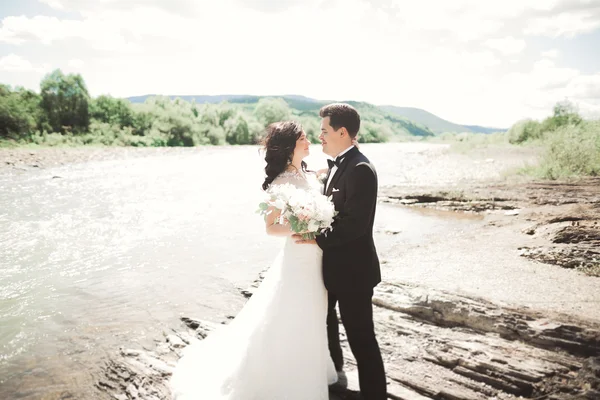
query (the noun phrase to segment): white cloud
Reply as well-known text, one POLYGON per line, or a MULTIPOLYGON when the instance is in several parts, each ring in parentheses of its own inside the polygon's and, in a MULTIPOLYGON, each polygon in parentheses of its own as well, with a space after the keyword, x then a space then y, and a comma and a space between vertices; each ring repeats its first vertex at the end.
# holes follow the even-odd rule
POLYGON ((573 37, 579 34, 591 32, 600 27, 600 12, 598 12, 598 4, 595 9, 591 8, 589 9, 577 10, 573 12, 565 12, 558 14, 547 16, 534 18, 528 21, 525 33, 531 35, 554 37, 566 36, 567 37, 573 37))
POLYGON ((247 7, 255 10, 267 12, 272 13, 280 12, 286 10, 290 8, 295 7, 306 4, 306 0, 288 0, 284 1, 280 0, 236 0, 236 3, 243 7, 247 7))
POLYGON ((27 71, 33 69, 33 65, 28 61, 14 54, 9 55, 1 58, 0 61, 0 69, 11 71, 27 71))
POLYGON ((64 9, 64 5, 58 0, 38 0, 41 2, 39 3, 45 4, 52 8, 59 10, 63 10, 64 9))
POLYGON ((584 116, 585 118, 596 119, 600 119, 600 104, 588 102, 578 102, 578 106, 580 114, 584 116))
POLYGON ((485 43, 489 47, 496 50, 505 55, 514 55, 522 52, 526 47, 526 42, 522 39, 517 39, 511 36, 508 36, 503 38, 488 39, 485 43))
MULTIPOLYGON (((214 1, 210 0, 97 0, 93 1, 87 0, 38 0, 42 3, 46 4, 55 9, 79 12, 84 16, 88 16, 107 11, 130 11, 141 8, 156 8, 168 13, 184 16, 196 16, 214 1)), ((245 2, 249 0, 238 0, 241 2, 245 2)), ((290 1, 283 1, 284 4, 290 1)), ((260 0, 251 0, 254 1, 262 1, 260 0)))
POLYGON ((83 60, 77 59, 71 59, 70 61, 69 59, 68 65, 71 69, 76 70, 80 70, 84 67, 85 63, 83 60))
POLYGON ((596 0, 507 0, 500 2, 494 2, 475 0, 456 0, 452 1, 432 0, 421 0, 417 2, 410 2, 402 0, 395 0, 394 4, 399 20, 412 31, 424 31, 441 32, 464 41, 470 41, 496 36, 500 33, 512 30, 512 34, 522 34, 552 37, 564 36, 569 37, 588 32, 600 27, 600 3, 596 0))
MULTIPOLYGON (((39 0, 53 7, 79 13, 80 18, 61 19, 44 16, 8 16, 0 22, 0 41, 19 48, 19 53, 26 55, 42 47, 46 49, 52 66, 83 74, 92 95, 109 93, 118 97, 150 93, 177 94, 272 94, 295 93, 323 99, 355 99, 381 104, 391 104, 421 107, 459 123, 507 126, 522 116, 540 117, 549 112, 554 102, 570 95, 592 106, 600 101, 591 97, 596 80, 580 73, 577 68, 558 65, 556 48, 543 52, 541 60, 534 64, 530 60, 539 55, 525 33, 553 37, 560 35, 569 37, 591 28, 595 13, 590 2, 554 0, 508 0, 501 2, 423 0, 416 2, 393 0, 300 1, 246 0, 197 1, 187 0, 39 0)), ((14 73, 8 79, 19 80, 14 73)))
POLYGON ((556 49, 552 49, 550 50, 544 51, 541 53, 542 57, 547 58, 554 59, 558 58, 559 54, 559 51, 556 49))
POLYGON ((80 25, 79 21, 62 21, 53 17, 37 16, 33 18, 29 18, 25 16, 8 16, 2 20, 2 26, 0 29, 0 42, 5 42, 11 44, 20 44, 31 41, 36 42, 41 42, 47 44, 58 37, 64 36, 65 32, 69 25, 80 25))
POLYGON ((528 78, 532 85, 540 89, 547 89, 564 88, 572 80, 580 75, 578 70, 571 68, 557 67, 554 62, 547 59, 542 59, 534 64, 533 70, 528 78))
POLYGON ((556 66, 554 62, 548 59, 542 59, 535 63, 531 70, 524 72, 508 74, 501 79, 494 88, 496 94, 507 99, 513 96, 513 102, 519 105, 520 118, 534 118, 541 119, 547 116, 555 103, 567 98, 579 105, 583 115, 590 116, 600 108, 600 73, 590 75, 582 73, 576 69, 556 66))
POLYGON ((21 72, 46 72, 49 68, 48 64, 41 66, 35 66, 29 61, 15 54, 10 54, 1 58, 0 59, 0 70, 4 71, 21 72))
POLYGON ((100 18, 83 20, 61 20, 55 17, 37 16, 30 18, 23 16, 10 16, 3 19, 0 31, 0 42, 19 45, 29 42, 36 42, 48 45, 63 40, 76 38, 85 40, 98 50, 129 52, 137 50, 136 45, 124 37, 118 26, 114 25, 112 20, 100 18))
POLYGON ((566 87, 566 91, 569 96, 574 98, 581 99, 587 102, 600 99, 600 72, 593 75, 579 75, 570 81, 566 87))

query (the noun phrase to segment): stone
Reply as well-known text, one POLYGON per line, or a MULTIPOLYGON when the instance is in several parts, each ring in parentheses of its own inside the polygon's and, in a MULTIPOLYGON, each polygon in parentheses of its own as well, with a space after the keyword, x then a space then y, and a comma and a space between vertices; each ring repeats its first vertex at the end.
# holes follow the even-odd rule
MULTIPOLYGON (((377 287, 373 300, 376 329, 388 379, 388 397, 392 399, 415 400, 445 399, 468 400, 508 399, 515 396, 558 400, 595 399, 600 387, 600 325, 591 322, 576 320, 563 321, 555 317, 522 309, 510 309, 484 300, 396 282, 384 282, 377 287)), ((181 319, 186 330, 173 332, 157 343, 155 351, 123 349, 108 362, 96 386, 98 390, 108 393, 114 399, 170 400, 168 382, 183 346, 206 336, 220 324, 185 317, 181 319)), ((342 326, 340 339, 344 351, 348 388, 331 394, 330 400, 356 399, 358 395, 358 381, 355 363, 342 326)))

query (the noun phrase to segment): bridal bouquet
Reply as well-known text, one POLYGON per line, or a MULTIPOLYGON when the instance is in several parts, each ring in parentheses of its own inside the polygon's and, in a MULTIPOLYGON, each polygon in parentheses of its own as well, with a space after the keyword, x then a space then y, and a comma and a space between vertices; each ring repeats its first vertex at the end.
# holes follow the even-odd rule
POLYGON ((334 218, 337 213, 331 199, 319 193, 300 189, 290 184, 272 185, 267 191, 267 199, 259 204, 259 208, 258 213, 265 216, 270 212, 267 211, 270 206, 282 211, 278 222, 283 224, 288 221, 293 231, 302 234, 303 239, 314 239, 320 233, 326 229, 330 228, 334 218))

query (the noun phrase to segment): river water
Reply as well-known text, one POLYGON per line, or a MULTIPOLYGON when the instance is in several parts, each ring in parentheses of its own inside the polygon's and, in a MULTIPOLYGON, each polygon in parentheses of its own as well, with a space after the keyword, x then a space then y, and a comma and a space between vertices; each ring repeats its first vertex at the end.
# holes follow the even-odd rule
MULTIPOLYGON (((218 321, 236 313, 245 301, 237 288, 245 287, 273 260, 282 239, 265 236, 262 219, 254 213, 261 195, 263 162, 255 146, 209 148, 154 157, 84 163, 0 177, 0 399, 92 398, 91 390, 103 361, 121 346, 133 348, 148 345, 179 324, 178 317, 185 315, 218 321)), ((377 232, 393 232, 401 234, 377 236, 382 248, 390 241, 420 241, 431 231, 445 228, 449 224, 463 223, 420 214, 400 207, 380 205, 377 218, 377 232)), ((413 145, 364 146, 363 150, 377 166, 381 184, 402 184, 402 154, 416 151, 413 145)), ((313 146, 308 166, 321 169, 326 162, 318 146, 313 146)))

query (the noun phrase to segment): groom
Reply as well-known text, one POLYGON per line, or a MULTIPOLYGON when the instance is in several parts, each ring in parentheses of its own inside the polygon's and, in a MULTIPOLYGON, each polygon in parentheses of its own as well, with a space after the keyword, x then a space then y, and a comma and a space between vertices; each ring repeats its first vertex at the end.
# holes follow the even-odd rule
POLYGON ((301 236, 295 236, 297 243, 316 243, 323 251, 323 277, 329 298, 327 326, 330 353, 337 370, 342 372, 343 356, 340 344, 338 319, 335 307, 339 303, 339 309, 350 347, 357 362, 361 395, 366 400, 386 400, 386 380, 382 358, 374 330, 372 303, 373 289, 381 280, 379 262, 373 238, 373 229, 378 187, 377 176, 373 165, 352 143, 360 128, 360 115, 351 105, 340 103, 323 106, 319 113, 322 119, 320 138, 324 153, 336 159, 328 161, 330 167, 325 184, 324 194, 333 197, 333 202, 338 213, 331 230, 313 240, 302 240, 301 236))

